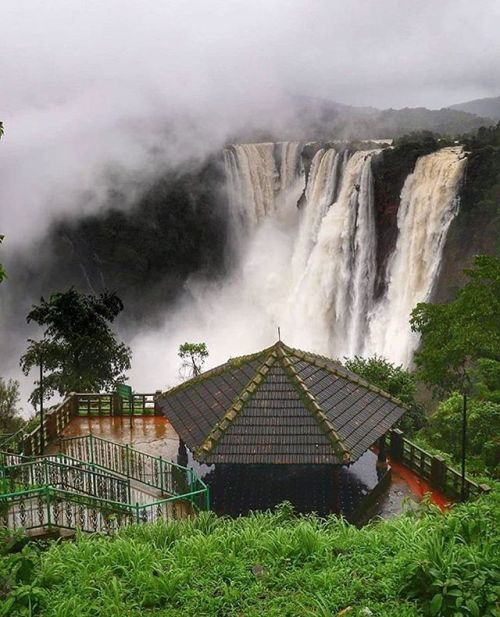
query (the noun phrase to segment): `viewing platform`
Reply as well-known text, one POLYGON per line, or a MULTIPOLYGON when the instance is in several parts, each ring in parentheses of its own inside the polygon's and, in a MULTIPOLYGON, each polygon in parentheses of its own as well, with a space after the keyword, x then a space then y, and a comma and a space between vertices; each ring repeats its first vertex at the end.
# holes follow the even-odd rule
MULTIPOLYGON (((234 517, 253 511, 270 509, 287 500, 298 513, 315 513, 321 516, 339 515, 358 525, 377 517, 388 517, 402 511, 405 502, 419 502, 426 493, 442 511, 461 494, 462 476, 439 458, 419 448, 394 427, 405 411, 400 401, 374 387, 332 360, 296 350, 279 343, 254 355, 236 358, 164 393, 134 394, 128 386, 120 386, 118 392, 70 394, 61 404, 44 413, 43 424, 0 439, 0 525, 30 530, 57 529, 112 532, 124 525, 190 516, 207 509, 234 517)), ((490 489, 465 478, 465 494, 470 499, 490 489)))

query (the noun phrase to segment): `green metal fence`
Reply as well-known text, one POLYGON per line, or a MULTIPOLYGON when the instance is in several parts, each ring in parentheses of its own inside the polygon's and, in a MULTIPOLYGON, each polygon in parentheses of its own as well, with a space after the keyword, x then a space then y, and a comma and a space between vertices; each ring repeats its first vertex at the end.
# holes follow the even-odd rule
POLYGON ((187 468, 160 457, 155 457, 125 445, 91 435, 81 437, 63 438, 58 441, 61 452, 75 459, 88 462, 103 469, 117 473, 158 490, 163 495, 171 496, 201 491, 206 493, 204 509, 208 508, 208 488, 197 476, 191 468, 187 468))
POLYGON ((101 531, 110 533, 126 524, 179 518, 201 510, 209 509, 209 488, 198 478, 193 470, 114 442, 88 435, 60 440, 62 452, 56 455, 42 456, 26 456, 8 452, 0 452, 0 524, 13 528, 37 529, 42 528, 81 529, 87 531, 101 531), (146 499, 141 502, 140 496, 145 487, 151 489, 146 499))

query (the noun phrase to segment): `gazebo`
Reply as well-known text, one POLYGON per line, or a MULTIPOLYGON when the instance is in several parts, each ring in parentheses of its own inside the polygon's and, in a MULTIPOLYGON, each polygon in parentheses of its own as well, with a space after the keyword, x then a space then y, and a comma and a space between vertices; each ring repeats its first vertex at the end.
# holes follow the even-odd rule
POLYGON ((180 459, 193 458, 211 488, 213 508, 217 511, 234 515, 274 506, 284 500, 290 500, 298 511, 313 511, 325 515, 334 511, 355 520, 388 481, 390 470, 385 463, 384 436, 406 411, 402 403, 329 358, 291 348, 279 341, 272 346, 252 355, 235 358, 162 394, 158 403, 180 438, 180 459), (369 450, 378 444, 378 455, 369 450))

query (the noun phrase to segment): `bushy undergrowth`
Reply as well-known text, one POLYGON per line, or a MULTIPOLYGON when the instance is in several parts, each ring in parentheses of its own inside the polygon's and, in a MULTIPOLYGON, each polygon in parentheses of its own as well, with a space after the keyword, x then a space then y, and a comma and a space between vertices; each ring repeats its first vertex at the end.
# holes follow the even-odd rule
POLYGON ((113 538, 80 536, 75 541, 55 543, 46 550, 33 549, 29 544, 22 551, 2 557, 2 581, 3 604, 0 615, 41 615, 49 617, 230 616, 260 617, 265 616, 361 616, 408 617, 428 615, 487 617, 500 615, 495 605, 498 588, 499 547, 496 532, 499 505, 497 493, 443 515, 430 508, 358 529, 334 517, 326 521, 312 517, 295 518, 285 504, 275 514, 258 514, 233 520, 205 513, 194 519, 166 524, 150 524, 127 528, 113 538))

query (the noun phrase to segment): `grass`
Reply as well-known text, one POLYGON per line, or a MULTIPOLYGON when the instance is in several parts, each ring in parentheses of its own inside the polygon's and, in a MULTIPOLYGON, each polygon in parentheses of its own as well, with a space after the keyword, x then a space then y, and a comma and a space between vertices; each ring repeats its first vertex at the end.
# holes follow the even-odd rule
POLYGON ((28 542, 20 552, 7 554, 2 558, 0 572, 0 592, 4 597, 0 616, 40 615, 48 617, 179 617, 224 616, 245 617, 347 616, 410 617, 429 615, 486 617, 500 615, 495 605, 498 589, 499 548, 497 532, 499 501, 497 492, 473 503, 457 507, 445 516, 425 505, 420 511, 358 529, 337 518, 295 517, 286 503, 274 513, 257 514, 233 520, 205 513, 194 519, 168 523, 148 524, 126 528, 113 538, 81 535, 73 542, 56 542, 41 550, 28 542))

